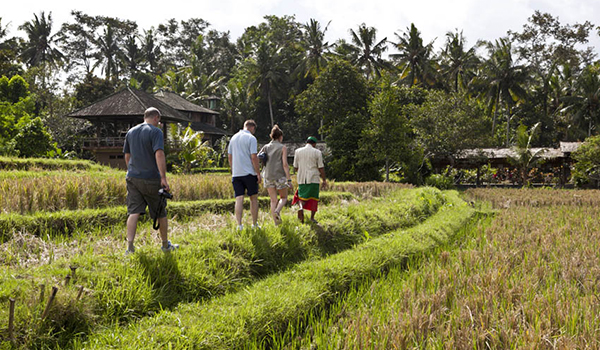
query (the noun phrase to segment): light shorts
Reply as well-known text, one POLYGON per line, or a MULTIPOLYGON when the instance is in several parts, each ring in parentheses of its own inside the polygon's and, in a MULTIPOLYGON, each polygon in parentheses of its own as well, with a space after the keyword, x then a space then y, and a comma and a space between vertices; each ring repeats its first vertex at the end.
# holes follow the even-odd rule
POLYGON ((263 180, 263 184, 265 188, 273 187, 277 189, 278 190, 289 188, 288 185, 286 177, 282 177, 278 179, 273 181, 274 180, 267 180, 265 177, 263 180))

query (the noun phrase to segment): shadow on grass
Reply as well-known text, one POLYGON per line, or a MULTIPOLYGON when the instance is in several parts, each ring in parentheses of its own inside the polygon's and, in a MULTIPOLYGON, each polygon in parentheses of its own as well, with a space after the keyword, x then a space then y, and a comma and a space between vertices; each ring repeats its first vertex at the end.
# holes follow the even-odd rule
POLYGON ((185 281, 179 270, 178 262, 173 255, 177 253, 165 253, 157 254, 139 253, 139 261, 143 269, 144 274, 148 277, 151 283, 155 302, 163 308, 170 308, 185 300, 186 295, 185 290, 186 290, 185 281))

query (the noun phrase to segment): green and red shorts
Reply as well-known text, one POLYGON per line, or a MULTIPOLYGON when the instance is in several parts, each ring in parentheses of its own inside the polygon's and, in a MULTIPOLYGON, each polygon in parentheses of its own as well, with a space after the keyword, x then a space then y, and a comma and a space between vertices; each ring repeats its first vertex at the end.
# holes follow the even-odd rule
POLYGON ((320 184, 316 183, 312 183, 310 184, 300 184, 293 198, 292 206, 302 200, 302 208, 308 210, 316 212, 318 210, 319 196, 319 188, 320 184))

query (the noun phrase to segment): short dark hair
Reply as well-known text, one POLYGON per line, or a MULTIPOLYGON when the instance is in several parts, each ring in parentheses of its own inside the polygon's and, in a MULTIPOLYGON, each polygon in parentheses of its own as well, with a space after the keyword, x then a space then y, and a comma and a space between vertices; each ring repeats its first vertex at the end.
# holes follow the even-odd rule
POLYGON ((280 138, 283 134, 282 130, 280 129, 278 125, 275 125, 272 129, 270 135, 271 139, 276 140, 280 138))
POLYGON ((251 127, 257 128, 256 127, 257 125, 255 121, 251 119, 247 120, 246 120, 244 124, 244 128, 251 127))

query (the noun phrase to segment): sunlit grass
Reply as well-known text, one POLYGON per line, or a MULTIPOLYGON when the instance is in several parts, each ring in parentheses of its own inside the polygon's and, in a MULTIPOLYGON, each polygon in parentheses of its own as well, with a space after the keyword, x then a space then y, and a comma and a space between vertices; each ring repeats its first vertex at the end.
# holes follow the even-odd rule
MULTIPOLYGON (((298 262, 314 259, 345 249, 395 228, 413 225, 435 212, 444 201, 438 190, 429 189, 398 190, 384 198, 376 198, 359 203, 355 201, 338 201, 323 207, 317 214, 322 226, 299 225, 291 210, 285 212, 283 225, 277 228, 272 225, 265 210, 260 213, 264 229, 236 232, 232 214, 206 213, 183 222, 171 221, 170 238, 181 245, 180 250, 171 256, 165 256, 158 248, 160 243, 155 231, 149 229, 149 222, 143 225, 136 240, 138 247, 136 254, 127 258, 123 256, 125 246, 123 225, 73 232, 72 236, 37 237, 29 234, 18 233, 0 247, 0 260, 3 266, 0 270, 0 301, 12 297, 19 301, 17 310, 19 333, 24 342, 28 342, 26 335, 33 329, 52 333, 43 336, 35 334, 41 343, 60 345, 80 332, 87 333, 89 328, 119 322, 130 322, 184 302, 209 299, 236 290, 258 278, 283 270, 298 262), (65 313, 51 313, 52 324, 35 325, 28 321, 40 304, 34 300, 42 283, 48 295, 50 286, 63 284, 70 266, 78 266, 77 276, 68 287, 61 287, 58 310, 65 313), (61 296, 77 294, 77 285, 84 285, 83 309, 68 306, 72 303, 61 296)), ((0 315, 5 315, 6 310, 0 309, 0 315)))
MULTIPOLYGON (((89 171, 83 170, 61 171, 16 171, 0 172, 0 212, 26 214, 42 211, 75 210, 104 208, 121 205, 125 205, 126 193, 125 172, 112 169, 104 171, 89 171)), ((169 175, 168 179, 174 198, 178 201, 193 201, 211 199, 233 199, 233 191, 230 174, 196 174, 194 175, 169 175)), ((336 183, 332 181, 324 191, 347 191, 367 198, 380 195, 392 189, 401 188, 411 188, 407 185, 374 182, 358 183, 336 183)), ((259 196, 268 196, 266 189, 261 186, 259 196)))
POLYGON ((194 303, 180 304, 177 309, 163 312, 125 328, 112 327, 91 337, 86 344, 78 344, 76 348, 163 348, 185 349, 190 347, 211 349, 250 348, 271 344, 271 336, 287 329, 288 325, 324 307, 353 284, 377 275, 384 269, 406 261, 407 257, 447 241, 473 215, 473 210, 459 201, 454 194, 451 200, 437 213, 422 224, 406 230, 399 230, 385 236, 374 238, 355 248, 317 260, 312 260, 301 263, 280 274, 270 276, 237 293, 230 293, 206 303, 194 303))
POLYGON ((580 204, 572 195, 580 195, 584 202, 596 203, 598 192, 530 190, 520 191, 478 190, 478 195, 491 201, 498 196, 505 196, 498 204, 512 198, 510 208, 497 212, 496 217, 465 231, 456 243, 423 259, 416 260, 406 269, 393 269, 379 280, 360 285, 326 314, 314 315, 309 324, 295 331, 301 337, 280 337, 279 342, 289 349, 311 348, 334 349, 445 348, 452 349, 481 348, 512 349, 575 349, 600 347, 600 278, 600 242, 597 236, 600 231, 600 207, 580 204))

